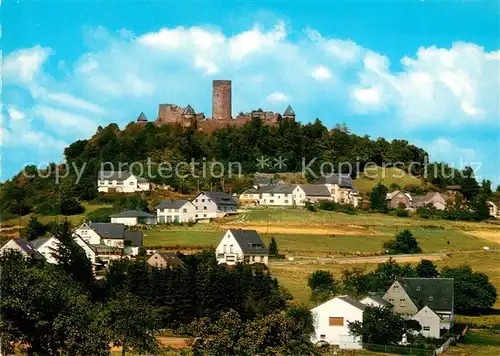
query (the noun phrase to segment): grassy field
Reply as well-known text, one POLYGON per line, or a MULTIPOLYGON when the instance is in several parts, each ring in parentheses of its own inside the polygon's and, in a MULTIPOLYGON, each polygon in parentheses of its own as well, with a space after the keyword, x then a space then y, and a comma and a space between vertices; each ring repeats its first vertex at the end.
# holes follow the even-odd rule
POLYGON ((425 186, 421 179, 410 175, 398 168, 369 167, 354 181, 354 183, 357 189, 362 193, 368 193, 380 182, 389 188, 392 184, 396 184, 403 188, 410 186, 426 187, 425 186))

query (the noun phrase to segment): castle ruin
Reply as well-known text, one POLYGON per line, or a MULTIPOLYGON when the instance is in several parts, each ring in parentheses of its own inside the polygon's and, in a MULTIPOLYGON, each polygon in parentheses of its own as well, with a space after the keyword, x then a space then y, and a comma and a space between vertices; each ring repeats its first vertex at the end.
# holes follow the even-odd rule
MULTIPOLYGON (((212 116, 208 118, 202 113, 196 113, 194 109, 189 105, 183 107, 173 104, 159 104, 158 111, 158 117, 153 123, 158 126, 169 124, 177 124, 186 127, 195 127, 200 130, 207 132, 213 132, 214 130, 228 126, 240 127, 254 118, 259 118, 266 124, 275 126, 280 118, 295 120, 295 113, 289 105, 283 114, 267 111, 263 111, 262 109, 254 110, 248 113, 241 113, 233 119, 232 114, 232 89, 230 80, 213 80, 212 107, 212 116)), ((142 113, 138 119, 138 123, 144 124, 145 117, 142 113)))

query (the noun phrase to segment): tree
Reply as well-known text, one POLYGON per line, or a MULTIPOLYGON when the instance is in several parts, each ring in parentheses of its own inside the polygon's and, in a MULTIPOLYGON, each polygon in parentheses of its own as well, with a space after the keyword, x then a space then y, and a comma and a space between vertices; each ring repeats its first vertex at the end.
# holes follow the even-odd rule
POLYGON ((405 321, 400 315, 393 313, 390 309, 383 307, 379 307, 367 306, 363 312, 363 321, 348 322, 348 326, 350 334, 357 337, 361 337, 364 343, 368 343, 386 345, 396 345, 402 340, 403 336, 415 327, 415 325, 405 323, 405 321))
POLYGON ((57 267, 63 270, 70 275, 73 279, 87 288, 91 285, 94 280, 91 261, 87 257, 84 250, 74 241, 71 226, 67 219, 56 227, 55 226, 54 237, 59 241, 57 250, 53 252, 53 256, 58 262, 57 267))
POLYGON ((493 307, 496 301, 497 295, 497 291, 486 274, 478 272, 474 272, 469 265, 463 265, 455 268, 445 267, 441 270, 440 278, 453 278, 455 310, 459 313, 470 314, 476 314, 486 309, 493 307))
POLYGON ((431 261, 429 260, 423 259, 416 265, 415 270, 419 278, 437 278, 438 274, 437 266, 431 261))
POLYGON ((47 264, 34 264, 32 260, 25 260, 19 252, 11 252, 3 255, 0 259, 0 287, 2 294, 0 301, 0 308, 1 348, 9 354, 13 342, 27 346, 27 355, 109 355, 109 340, 106 334, 106 330, 102 328, 97 311, 92 304, 86 292, 67 275, 47 264))
POLYGON ((66 198, 61 199, 60 205, 60 209, 59 209, 61 214, 66 216, 70 215, 74 215, 83 213, 85 210, 84 208, 76 199, 72 198, 64 197, 66 198))
POLYGON ((384 212, 388 211, 386 198, 388 190, 386 186, 385 186, 379 182, 371 191, 370 208, 374 211, 384 212))
POLYGON ((279 254, 278 244, 277 243, 274 237, 272 237, 269 246, 269 255, 271 256, 275 256, 279 254))
POLYGON ((32 215, 23 233, 23 237, 28 241, 32 241, 45 234, 46 230, 46 228, 38 219, 38 218, 32 215))
POLYGON ((417 240, 410 231, 406 229, 396 235, 395 239, 388 241, 384 243, 384 247, 388 252, 390 254, 409 254, 420 253, 421 249, 417 240))
POLYGON ((337 284, 331 272, 322 270, 317 270, 311 274, 308 280, 308 285, 311 290, 311 299, 314 301, 321 302, 326 300, 332 297, 337 291, 337 284))
POLYGON ((474 202, 474 206, 475 214, 478 220, 484 220, 489 218, 490 217, 490 213, 489 208, 487 204, 487 199, 485 193, 480 193, 482 194, 479 194, 474 202))
POLYGON ((122 355, 125 355, 127 350, 131 348, 138 353, 154 353, 158 351, 158 344, 154 334, 159 328, 159 317, 155 309, 149 305, 142 299, 129 293, 121 292, 117 297, 109 301, 106 305, 106 327, 109 328, 114 346, 122 346, 122 355))

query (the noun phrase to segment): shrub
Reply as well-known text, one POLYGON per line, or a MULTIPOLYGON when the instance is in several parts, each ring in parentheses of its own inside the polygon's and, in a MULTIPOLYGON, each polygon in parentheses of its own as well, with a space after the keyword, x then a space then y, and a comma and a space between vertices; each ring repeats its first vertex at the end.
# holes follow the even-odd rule
POLYGON ((409 215, 408 211, 403 209, 399 209, 396 211, 396 215, 399 217, 408 217, 409 215))
POLYGON ((317 210, 316 206, 312 204, 308 204, 306 207, 307 210, 313 212, 317 212, 317 210))
POLYGON ((98 222, 110 222, 111 216, 115 211, 113 208, 101 208, 87 214, 86 216, 89 221, 98 222))
POLYGON ((417 240, 409 230, 404 230, 396 235, 395 239, 390 240, 384 243, 384 248, 388 250, 390 254, 412 254, 421 252, 421 248, 420 248, 417 240))

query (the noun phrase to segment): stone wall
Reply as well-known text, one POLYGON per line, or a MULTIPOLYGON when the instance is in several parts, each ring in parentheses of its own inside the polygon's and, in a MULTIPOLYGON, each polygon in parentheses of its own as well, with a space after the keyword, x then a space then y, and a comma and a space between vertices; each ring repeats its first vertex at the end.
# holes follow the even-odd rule
POLYGON ((158 111, 158 117, 156 121, 156 125, 165 124, 183 124, 184 120, 183 116, 184 108, 178 106, 173 104, 160 104, 158 111))

